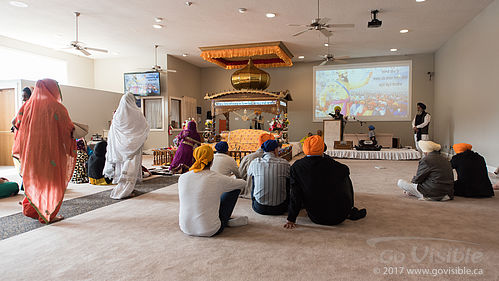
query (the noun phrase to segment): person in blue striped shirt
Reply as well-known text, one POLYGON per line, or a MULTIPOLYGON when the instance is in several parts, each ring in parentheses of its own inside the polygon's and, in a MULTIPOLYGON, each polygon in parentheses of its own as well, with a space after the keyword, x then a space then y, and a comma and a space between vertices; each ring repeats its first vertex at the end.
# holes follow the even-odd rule
POLYGON ((280 215, 286 212, 288 208, 289 196, 289 174, 290 166, 288 162, 282 158, 278 157, 279 146, 277 140, 266 140, 261 147, 264 152, 263 156, 252 161, 248 169, 248 177, 252 177, 252 207, 255 212, 264 215, 280 215))

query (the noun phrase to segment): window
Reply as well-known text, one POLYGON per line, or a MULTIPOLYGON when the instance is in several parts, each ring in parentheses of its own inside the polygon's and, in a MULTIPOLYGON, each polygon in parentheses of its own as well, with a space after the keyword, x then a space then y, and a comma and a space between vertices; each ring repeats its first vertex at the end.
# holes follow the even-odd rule
POLYGON ((67 64, 65 61, 48 57, 8 48, 0 47, 0 80, 6 80, 23 79, 36 81, 45 78, 50 78, 56 80, 61 84, 67 84, 67 64))
POLYGON ((150 127, 151 131, 164 131, 164 101, 163 97, 142 97, 142 109, 145 117, 150 127))

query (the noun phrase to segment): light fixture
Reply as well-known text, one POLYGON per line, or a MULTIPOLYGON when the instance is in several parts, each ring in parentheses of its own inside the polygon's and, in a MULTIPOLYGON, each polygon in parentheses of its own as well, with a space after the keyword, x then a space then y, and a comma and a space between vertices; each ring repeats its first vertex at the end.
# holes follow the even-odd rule
POLYGON ((152 27, 156 29, 160 29, 163 28, 163 25, 159 24, 153 24, 152 27))
POLYGON ((274 13, 266 13, 266 17, 268 18, 272 18, 276 17, 276 14, 274 13))
POLYGON ((407 29, 404 29, 400 30, 400 33, 407 33, 410 31, 407 29))
POLYGON ((416 0, 416 2, 424 2, 426 0, 416 0))
POLYGON ((185 5, 188 6, 190 6, 194 3, 187 1, 189 2, 185 2, 185 5))
POLYGON ((183 57, 187 57, 189 55, 187 53, 183 53, 182 55, 183 57))
POLYGON ((159 23, 163 21, 163 18, 159 17, 155 17, 154 20, 156 23, 159 23))
POLYGON ((298 59, 304 59, 306 57, 302 56, 298 56, 298 59))
POLYGON ((248 10, 245 8, 240 8, 238 9, 239 13, 244 13, 248 10))
POLYGON ((395 52, 399 50, 396 48, 391 48, 390 50, 391 52, 395 52))
POLYGON ((324 43, 324 46, 328 47, 329 45, 329 43, 324 43))
POLYGON ((10 1, 9 4, 16 7, 24 8, 28 7, 28 4, 24 3, 25 2, 15 1, 10 1))

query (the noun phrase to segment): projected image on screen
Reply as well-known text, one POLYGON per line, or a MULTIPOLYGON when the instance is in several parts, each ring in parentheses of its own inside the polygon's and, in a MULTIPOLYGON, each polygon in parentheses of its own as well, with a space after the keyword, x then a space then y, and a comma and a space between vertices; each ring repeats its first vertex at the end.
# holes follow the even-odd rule
POLYGON ((342 109, 341 113, 345 116, 351 116, 358 120, 375 121, 396 121, 409 120, 411 75, 411 61, 391 62, 384 64, 377 63, 373 64, 360 64, 325 66, 314 67, 315 86, 314 91, 314 121, 320 121, 324 119, 330 119, 329 113, 334 113, 334 108, 339 105, 342 109))

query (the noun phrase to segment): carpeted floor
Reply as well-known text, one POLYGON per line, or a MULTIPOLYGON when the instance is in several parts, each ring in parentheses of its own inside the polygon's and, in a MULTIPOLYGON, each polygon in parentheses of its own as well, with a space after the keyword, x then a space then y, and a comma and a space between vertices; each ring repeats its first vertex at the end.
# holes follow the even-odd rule
MULTIPOLYGON (((68 218, 109 205, 120 202, 120 200, 115 200, 110 198, 111 189, 80 197, 67 200, 65 200, 61 207, 59 214, 67 218, 68 218)), ((2 240, 46 225, 39 223, 38 221, 25 216, 20 212, 2 217, 0 217, 0 240, 2 240)), ((159 177, 136 185, 134 192, 137 196, 159 189, 177 182, 178 180, 178 176, 173 176, 171 177, 159 177)), ((18 210, 21 210, 22 206, 18 206, 18 210)))
POLYGON ((297 219, 298 227, 293 230, 282 229, 286 216, 263 216, 252 212, 249 200, 239 199, 234 214, 249 216, 249 225, 236 228, 227 228, 220 236, 213 238, 189 237, 178 229, 178 198, 176 184, 127 200, 91 211, 0 241, 0 275, 2 280, 392 280, 498 280, 499 272, 499 224, 495 222, 499 214, 499 198, 479 199, 458 198, 448 202, 436 202, 418 201, 404 196, 394 184, 398 178, 410 179, 417 166, 417 162, 367 161, 342 160, 350 166, 356 193, 356 206, 368 208, 368 217, 359 221, 348 221, 336 227, 315 226, 303 215, 297 219), (413 269, 429 270, 428 274, 414 274, 413 269), (469 270, 474 270, 475 275, 465 275, 469 270))

